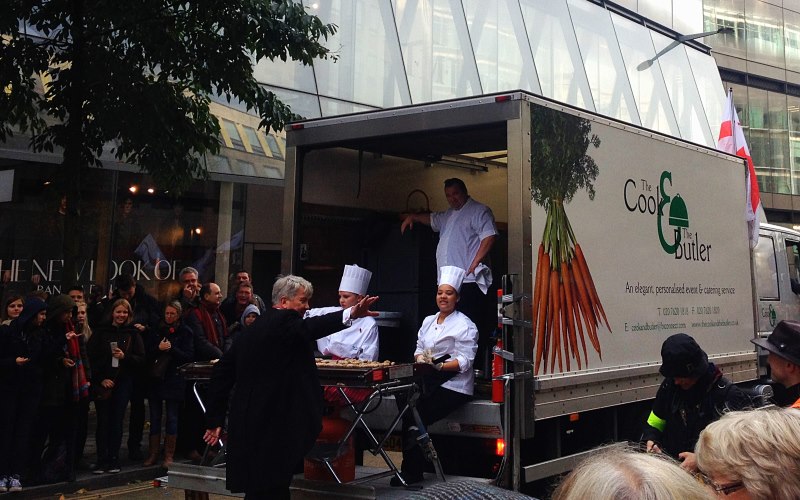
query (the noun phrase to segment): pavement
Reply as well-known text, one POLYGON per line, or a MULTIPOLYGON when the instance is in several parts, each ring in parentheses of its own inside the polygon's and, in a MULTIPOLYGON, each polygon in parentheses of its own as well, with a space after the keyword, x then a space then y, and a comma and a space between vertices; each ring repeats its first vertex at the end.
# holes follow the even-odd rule
MULTIPOLYGON (((128 419, 127 411, 123 432, 122 447, 120 451, 121 472, 114 474, 105 473, 97 475, 88 470, 76 470, 76 481, 27 486, 23 482, 23 491, 14 493, 0 493, 0 500, 10 500, 26 498, 38 499, 49 498, 58 498, 62 495, 66 496, 136 483, 152 483, 153 479, 166 475, 166 470, 158 465, 147 467, 143 466, 143 460, 133 461, 127 459, 128 419)), ((93 405, 90 404, 88 437, 84 451, 85 463, 93 463, 96 458, 95 434, 96 424, 96 417, 93 405)), ((142 450, 147 455, 149 427, 149 409, 145 401, 146 420, 142 450)), ((180 462, 191 463, 187 460, 176 460, 180 462)))

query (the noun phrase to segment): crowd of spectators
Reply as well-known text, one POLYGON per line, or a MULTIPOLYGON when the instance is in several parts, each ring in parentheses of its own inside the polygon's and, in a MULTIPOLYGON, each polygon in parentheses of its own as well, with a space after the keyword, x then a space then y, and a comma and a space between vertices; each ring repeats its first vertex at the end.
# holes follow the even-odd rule
POLYGON ((191 459, 199 460, 204 426, 202 411, 177 368, 187 362, 216 360, 227 350, 244 324, 264 311, 246 271, 233 274, 234 289, 226 302, 217 283, 199 283, 197 270, 185 267, 178 275, 182 288, 180 294, 162 305, 128 274, 118 275, 112 282, 112 293, 95 301, 88 300, 80 286, 74 286, 62 294, 50 296, 38 291, 24 296, 9 291, 2 302, 0 335, 0 435, 7 436, 8 449, 0 455, 0 492, 21 490, 27 485, 75 480, 76 470, 88 469, 97 474, 119 473, 125 417, 129 411, 128 441, 125 452, 130 460, 167 467, 179 452, 191 459), (84 456, 92 404, 97 418, 95 436, 96 456, 84 456), (142 449, 148 417, 145 413, 145 399, 149 408, 149 449, 142 449))

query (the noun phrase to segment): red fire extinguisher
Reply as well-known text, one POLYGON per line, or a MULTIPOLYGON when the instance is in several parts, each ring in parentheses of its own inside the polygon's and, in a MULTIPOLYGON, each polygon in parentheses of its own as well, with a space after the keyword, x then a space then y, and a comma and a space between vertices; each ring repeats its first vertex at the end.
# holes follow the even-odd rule
MULTIPOLYGON (((504 374, 504 369, 503 358, 497 353, 493 353, 492 374, 493 379, 492 384, 492 401, 496 403, 500 403, 504 401, 504 380, 496 380, 496 378, 504 374)), ((502 290, 497 290, 498 310, 498 331, 502 331, 502 290)), ((499 350, 504 348, 502 338, 497 338, 496 346, 499 350)))
MULTIPOLYGON (((497 380, 496 378, 504 374, 503 365, 503 358, 498 353, 494 353, 492 369, 492 375, 493 379, 492 384, 492 401, 496 403, 500 403, 504 401, 504 380, 497 380)), ((502 339, 498 339, 496 344, 497 348, 502 349, 503 345, 502 339)))

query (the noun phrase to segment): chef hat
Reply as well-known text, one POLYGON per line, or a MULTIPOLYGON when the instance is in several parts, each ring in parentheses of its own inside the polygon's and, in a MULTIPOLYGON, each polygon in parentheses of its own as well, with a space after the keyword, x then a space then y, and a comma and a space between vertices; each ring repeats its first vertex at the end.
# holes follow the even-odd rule
POLYGON ((367 291, 372 274, 369 270, 360 267, 356 265, 345 265, 341 282, 339 287, 339 291, 344 291, 354 293, 358 295, 365 295, 367 291))
POLYGON ((439 285, 451 285, 458 293, 465 275, 465 271, 459 267, 453 266, 442 266, 440 269, 439 285))

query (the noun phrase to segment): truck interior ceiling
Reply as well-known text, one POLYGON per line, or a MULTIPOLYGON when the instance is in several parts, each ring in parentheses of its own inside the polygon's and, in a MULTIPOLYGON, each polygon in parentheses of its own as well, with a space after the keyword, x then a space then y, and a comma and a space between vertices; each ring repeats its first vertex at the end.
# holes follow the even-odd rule
POLYGON ((297 271, 315 285, 312 307, 336 305, 339 282, 344 264, 358 264, 374 272, 368 291, 381 297, 376 309, 396 313, 392 322, 381 322, 380 358, 406 362, 412 358, 417 332, 423 318, 436 312, 436 244, 439 236, 426 225, 418 224, 401 235, 399 214, 406 212, 425 212, 446 210, 448 206, 444 193, 444 180, 457 177, 464 181, 471 197, 489 206, 494 214, 500 235, 490 255, 490 264, 497 284, 507 268, 506 231, 508 218, 506 153, 507 143, 506 121, 475 127, 376 137, 304 149, 298 160, 302 186, 298 222, 299 263, 297 271))

